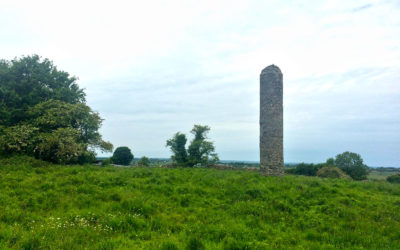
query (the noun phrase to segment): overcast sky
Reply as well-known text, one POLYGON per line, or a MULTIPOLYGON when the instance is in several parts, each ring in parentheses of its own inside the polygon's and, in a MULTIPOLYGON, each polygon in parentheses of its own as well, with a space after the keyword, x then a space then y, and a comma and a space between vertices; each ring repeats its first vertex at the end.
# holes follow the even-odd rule
POLYGON ((136 157, 169 157, 170 153, 164 143, 177 131, 188 134, 194 124, 210 125, 211 129, 209 136, 215 144, 217 152, 222 160, 259 160, 259 75, 262 69, 271 64, 279 65, 284 77, 284 142, 285 162, 321 162, 344 151, 358 152, 369 166, 400 166, 400 1, 351 0, 319 1, 219 1, 215 0, 122 1, 36 1, 0 0, 0 58, 9 60, 24 55, 38 54, 53 61, 58 68, 78 77, 80 86, 85 88, 88 104, 105 119, 101 131, 104 138, 116 146, 129 146, 136 157))

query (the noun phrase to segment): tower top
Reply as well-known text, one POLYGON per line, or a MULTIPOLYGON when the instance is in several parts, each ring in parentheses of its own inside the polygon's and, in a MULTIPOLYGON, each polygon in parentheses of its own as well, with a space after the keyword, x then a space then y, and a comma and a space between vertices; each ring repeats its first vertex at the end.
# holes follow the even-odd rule
POLYGON ((282 73, 279 67, 273 64, 268 66, 262 70, 261 74, 265 74, 269 72, 279 73, 282 74, 282 73))

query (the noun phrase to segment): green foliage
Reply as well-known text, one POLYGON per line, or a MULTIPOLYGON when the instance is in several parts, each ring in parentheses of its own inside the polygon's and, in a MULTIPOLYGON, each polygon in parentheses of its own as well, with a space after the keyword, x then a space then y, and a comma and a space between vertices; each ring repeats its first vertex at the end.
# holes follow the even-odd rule
POLYGON ((160 250, 179 250, 179 248, 172 242, 166 242, 162 244, 160 248, 160 250))
POLYGON ((204 246, 200 239, 196 238, 191 238, 188 242, 186 248, 186 249, 191 250, 203 250, 204 248, 204 246))
POLYGON ((171 157, 171 160, 181 166, 186 166, 188 161, 186 148, 185 147, 187 140, 185 135, 179 132, 177 132, 171 139, 167 140, 166 145, 166 146, 170 148, 173 154, 171 157))
POLYGON ((312 176, 316 176, 317 172, 323 165, 324 164, 317 164, 301 163, 295 166, 297 167, 294 168, 285 170, 286 173, 291 174, 299 175, 312 176))
POLYGON ((34 127, 31 125, 17 125, 13 126, 0 128, 0 153, 7 154, 17 153, 24 154, 32 154, 35 150, 39 141, 38 137, 39 133, 39 128, 34 127))
POLYGON ((396 173, 398 174, 393 174, 389 176, 388 176, 386 180, 391 183, 400 183, 400 173, 396 173))
MULTIPOLYGON (((326 163, 314 164, 300 163, 294 168, 289 169, 285 170, 286 173, 291 174, 310 176, 316 176, 319 170, 324 167, 334 167, 336 166, 346 174, 355 180, 366 180, 369 170, 367 166, 363 164, 363 160, 358 154, 350 152, 346 152, 337 155, 335 159, 329 158, 326 163)), ((320 173, 320 175, 327 175, 325 176, 319 176, 322 177, 337 178, 333 176, 341 176, 343 175, 334 168, 324 168, 320 173)))
POLYGON ((103 160, 101 163, 102 166, 108 166, 112 163, 111 158, 106 158, 108 159, 103 160))
POLYGON ((368 172, 368 168, 363 162, 363 160, 360 155, 352 152, 347 151, 345 152, 337 155, 335 159, 335 165, 345 172, 346 173, 355 180, 363 180, 367 179, 368 172))
POLYGON ((87 151, 84 143, 78 143, 79 132, 72 128, 59 128, 49 133, 42 133, 40 136, 40 142, 35 151, 35 155, 39 158, 48 161, 56 163, 72 163, 70 162, 78 163, 79 156, 83 155, 87 151))
POLYGON ((397 249, 400 244, 400 186, 384 182, 353 182, 342 179, 326 179, 301 176, 265 177, 253 172, 194 168, 176 169, 154 168, 125 168, 90 166, 71 166, 53 165, 25 157, 0 159, 0 249, 197 249, 393 249, 397 249))
POLYGON ((173 138, 167 140, 166 146, 170 148, 173 153, 171 157, 172 161, 180 166, 186 166, 205 165, 217 163, 219 160, 218 156, 215 152, 215 148, 212 142, 207 140, 207 134, 210 130, 210 127, 206 126, 199 125, 195 125, 191 131, 194 137, 186 151, 186 144, 187 140, 185 135, 179 132, 176 133, 173 138))
POLYGON ((219 160, 218 156, 215 152, 215 148, 212 142, 205 140, 207 139, 207 135, 210 130, 209 126, 195 125, 191 131, 194 136, 194 138, 191 142, 188 148, 188 159, 189 165, 194 166, 198 164, 202 165, 213 164, 218 162, 219 160))
POLYGON ((340 169, 335 166, 324 166, 317 171, 316 176, 326 178, 337 178, 352 179, 340 169))
POLYGON ((112 158, 112 162, 119 165, 129 165, 133 159, 134 157, 129 148, 125 146, 121 147, 118 147, 114 152, 112 158))
POLYGON ((10 61, 0 60, 0 99, 1 97, 0 113, 3 114, 0 119, 0 125, 13 126, 29 119, 27 112, 28 109, 40 103, 52 100, 58 100, 67 103, 85 103, 85 94, 76 83, 77 77, 72 77, 66 72, 58 70, 49 59, 42 60, 38 55, 24 57, 10 61))
POLYGON ((138 166, 143 166, 147 167, 145 166, 150 166, 150 161, 147 157, 143 156, 137 163, 138 166))
POLYGON ((335 159, 333 158, 328 158, 326 162, 327 165, 330 166, 334 166, 335 164, 335 159))
POLYGON ((111 152, 113 147, 111 143, 103 141, 98 131, 101 125, 102 121, 98 113, 91 110, 85 103, 85 93, 77 86, 75 77, 70 77, 68 73, 58 70, 49 59, 41 60, 39 56, 35 55, 9 61, 0 61, 0 156, 12 153, 23 154, 34 156, 56 163, 86 163, 94 160, 94 149, 111 152))

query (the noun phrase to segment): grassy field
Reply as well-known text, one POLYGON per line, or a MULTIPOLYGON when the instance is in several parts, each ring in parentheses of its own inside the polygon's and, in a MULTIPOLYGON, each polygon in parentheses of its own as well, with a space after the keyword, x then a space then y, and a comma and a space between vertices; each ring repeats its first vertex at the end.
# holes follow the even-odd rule
POLYGON ((0 249, 14 248, 29 249, 128 249, 269 249, 273 248, 334 249, 340 248, 363 249, 400 249, 400 186, 378 181, 359 182, 340 180, 321 179, 316 177, 286 176, 282 178, 272 177, 260 177, 258 173, 232 170, 198 169, 129 168, 86 166, 56 166, 30 160, 25 162, 12 160, 0 160, 0 249))
POLYGON ((395 171, 397 172, 391 171, 381 171, 371 170, 368 176, 368 179, 371 180, 377 180, 382 181, 386 180, 387 177, 396 173, 400 173, 400 171, 395 171))

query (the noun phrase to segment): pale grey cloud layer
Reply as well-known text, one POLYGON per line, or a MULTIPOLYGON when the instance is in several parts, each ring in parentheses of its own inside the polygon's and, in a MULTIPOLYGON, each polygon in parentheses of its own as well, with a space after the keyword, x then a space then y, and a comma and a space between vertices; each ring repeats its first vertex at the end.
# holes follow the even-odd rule
POLYGON ((244 160, 258 160, 259 74, 263 68, 273 63, 280 67, 284 75, 285 162, 318 162, 347 150, 360 153, 368 165, 400 166, 400 5, 398 1, 355 0, 315 1, 118 1, 9 1, 0 2, 0 58, 11 59, 17 56, 35 53, 53 60, 58 67, 80 78, 79 84, 86 89, 88 103, 105 118, 102 132, 105 138, 113 142, 115 146, 126 145, 132 148, 136 156, 165 157, 171 155, 165 147, 165 141, 177 131, 188 132, 194 124, 206 124, 212 127, 211 135, 221 159, 244 160))

